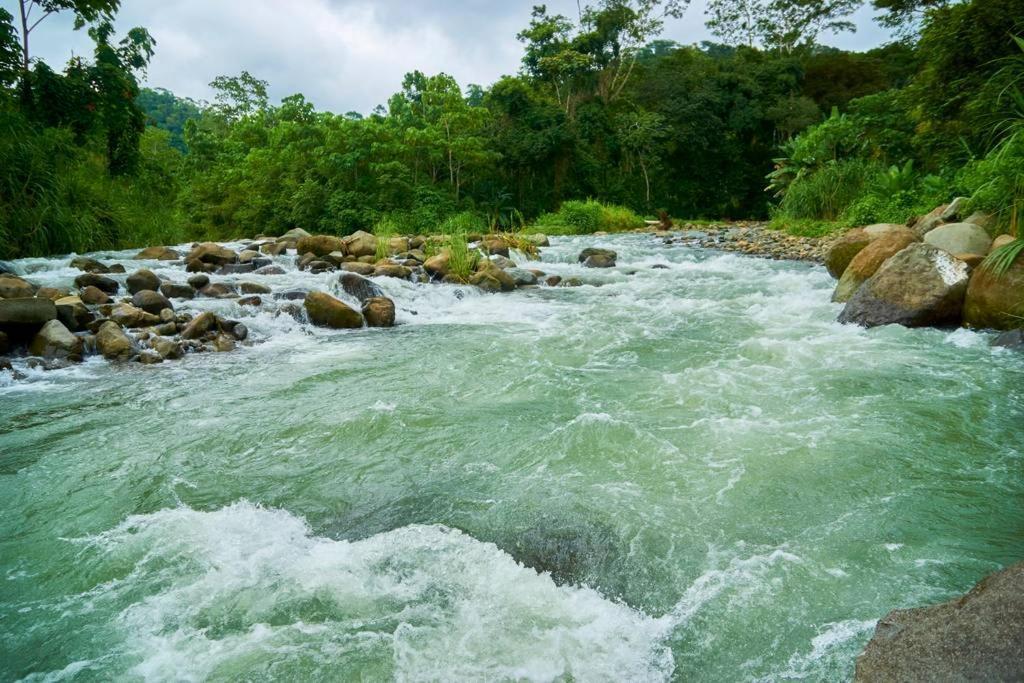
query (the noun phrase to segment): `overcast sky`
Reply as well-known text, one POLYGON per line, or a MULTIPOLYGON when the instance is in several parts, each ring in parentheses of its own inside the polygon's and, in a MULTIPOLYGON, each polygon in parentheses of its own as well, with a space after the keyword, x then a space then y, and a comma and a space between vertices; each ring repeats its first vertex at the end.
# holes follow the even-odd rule
MULTIPOLYGON (((541 0, 123 0, 117 24, 121 32, 133 26, 146 26, 158 43, 145 83, 198 99, 210 99, 209 82, 219 75, 235 75, 244 69, 269 82, 274 99, 301 91, 321 110, 368 112, 398 89, 405 72, 418 69, 429 74, 443 71, 454 76, 463 86, 471 82, 486 85, 517 70, 523 48, 514 35, 528 24, 532 6, 541 0)), ((32 34, 32 53, 57 69, 73 54, 91 55, 91 45, 84 31, 75 33, 69 16, 48 17, 32 34)), ((821 42, 846 49, 867 49, 889 41, 889 34, 874 23, 867 6, 856 15, 857 33, 822 37, 821 42)), ((688 45, 712 38, 704 26, 704 0, 695 0, 682 19, 669 22, 662 37, 688 45)), ((576 17, 576 0, 548 0, 549 11, 576 17)), ((18 17, 16 0, 0 0, 0 5, 18 17)))

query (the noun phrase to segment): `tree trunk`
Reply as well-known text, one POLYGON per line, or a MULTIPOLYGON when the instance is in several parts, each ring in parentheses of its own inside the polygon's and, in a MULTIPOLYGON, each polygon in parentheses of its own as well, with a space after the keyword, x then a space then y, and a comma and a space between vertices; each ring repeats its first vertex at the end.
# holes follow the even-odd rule
POLYGON ((26 9, 26 0, 19 0, 19 4, 22 32, 21 30, 22 45, 23 69, 26 74, 29 70, 29 36, 28 17, 26 9))

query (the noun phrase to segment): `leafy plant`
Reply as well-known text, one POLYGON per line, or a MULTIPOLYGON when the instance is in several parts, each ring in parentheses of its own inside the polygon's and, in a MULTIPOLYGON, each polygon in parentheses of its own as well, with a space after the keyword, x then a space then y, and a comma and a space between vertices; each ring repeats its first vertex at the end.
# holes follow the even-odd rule
POLYGON ((980 266, 981 269, 990 273, 998 277, 1004 275, 1024 252, 1024 239, 1017 239, 996 249, 989 253, 980 266))

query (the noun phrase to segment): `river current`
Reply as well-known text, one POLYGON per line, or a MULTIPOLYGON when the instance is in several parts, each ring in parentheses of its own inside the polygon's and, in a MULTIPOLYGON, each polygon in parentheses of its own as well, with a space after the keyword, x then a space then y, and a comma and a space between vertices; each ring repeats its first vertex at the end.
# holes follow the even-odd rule
MULTIPOLYGON (((211 298, 176 303, 181 310, 211 309, 247 324, 253 344, 152 366, 111 364, 97 357, 72 368, 43 372, 17 364, 25 380, 0 372, 0 679, 36 681, 441 680, 620 681, 845 680, 878 619, 892 609, 934 603, 963 592, 988 573, 1024 558, 1024 354, 989 347, 990 335, 962 330, 865 329, 837 324, 832 281, 822 267, 664 245, 649 235, 558 239, 532 266, 585 284, 487 295, 469 287, 376 280, 398 308, 398 328, 332 332, 300 323, 268 301, 258 310, 211 298), (620 254, 614 270, 584 270, 574 257, 585 246, 608 246, 620 254)), ((298 272, 291 257, 278 257, 285 275, 225 277, 229 281, 257 280, 278 289, 317 288, 337 293, 337 275, 298 272)), ((20 273, 39 285, 69 286, 77 273, 65 258, 15 261, 20 273)), ((181 266, 130 261, 126 252, 96 255, 184 282, 181 266)))

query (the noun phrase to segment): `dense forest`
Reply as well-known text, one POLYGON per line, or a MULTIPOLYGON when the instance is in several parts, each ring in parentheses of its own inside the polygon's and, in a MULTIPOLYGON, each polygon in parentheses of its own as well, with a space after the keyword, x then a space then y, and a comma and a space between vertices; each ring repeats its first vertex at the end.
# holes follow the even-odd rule
POLYGON ((874 0, 884 22, 899 28, 901 40, 861 54, 818 45, 821 31, 849 28, 847 17, 860 3, 715 0, 708 7, 708 25, 722 42, 686 46, 659 39, 664 20, 686 9, 679 1, 601 0, 572 19, 537 7, 518 37, 524 46, 521 70, 488 86, 460 84, 446 74, 409 73, 389 101, 369 114, 321 112, 300 93, 271 103, 267 83, 246 72, 213 79, 214 101, 198 102, 139 86, 158 45, 143 27, 115 35, 118 0, 21 0, 18 19, 0 8, 0 257, 4 258, 305 229, 342 235, 361 229, 407 233, 439 230, 452 219, 507 231, 550 217, 566 201, 589 198, 651 216, 660 211, 685 219, 763 218, 788 231, 817 233, 855 224, 904 220, 958 194, 1014 231, 1024 196, 1024 41, 1024 0, 971 0, 951 4, 928 0, 874 0), (32 56, 30 38, 33 23, 59 10, 73 13, 96 47, 91 59, 76 57, 58 69, 32 56))

